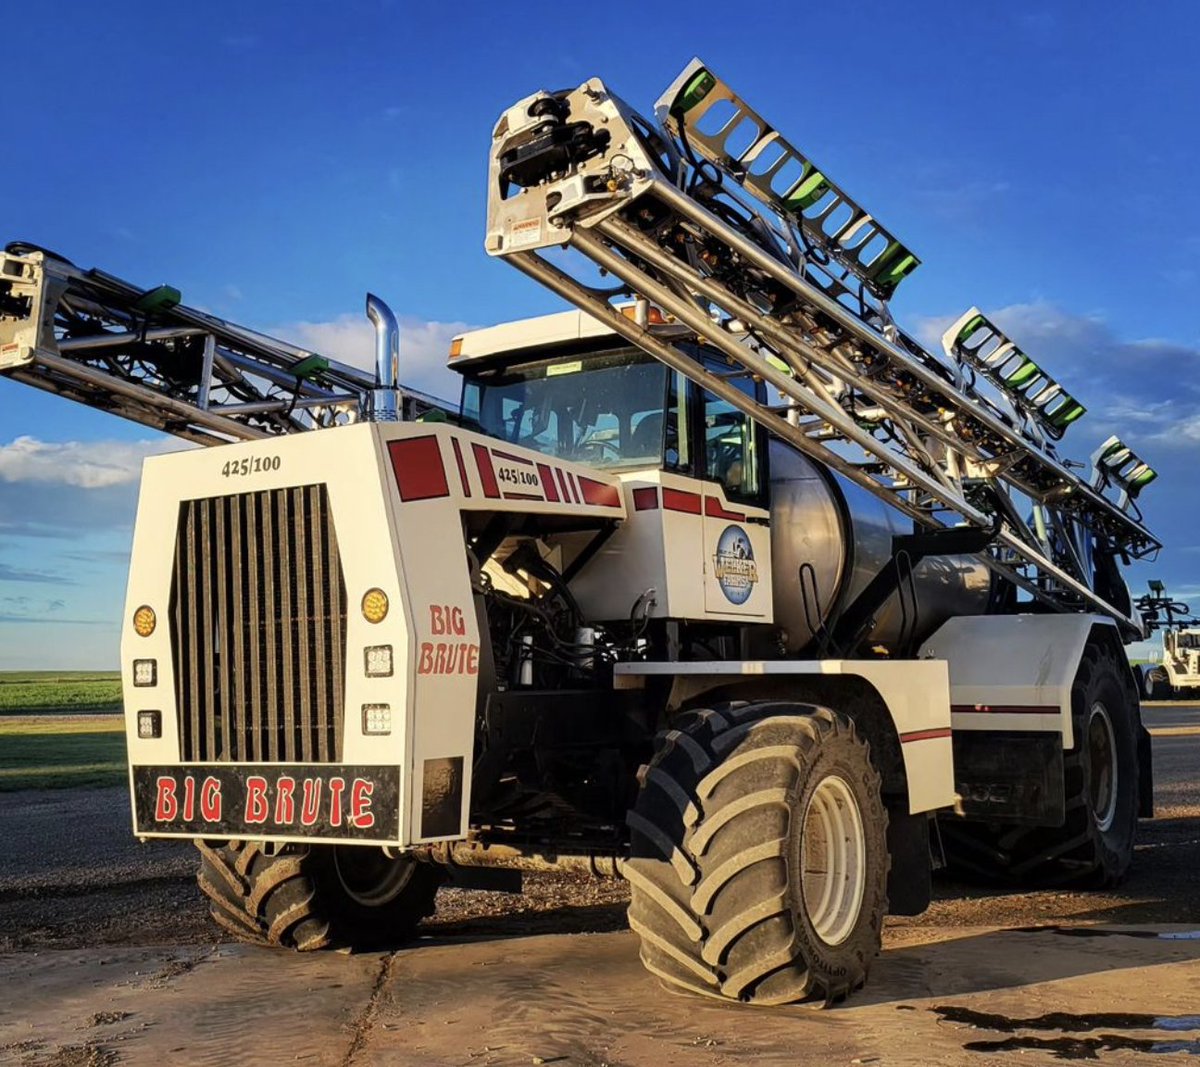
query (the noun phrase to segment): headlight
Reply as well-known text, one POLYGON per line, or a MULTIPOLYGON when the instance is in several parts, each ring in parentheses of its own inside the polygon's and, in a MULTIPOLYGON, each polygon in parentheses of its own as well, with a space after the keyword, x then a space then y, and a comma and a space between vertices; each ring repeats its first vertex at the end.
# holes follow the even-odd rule
POLYGON ((380 588, 371 588, 363 597, 361 606, 362 614, 367 621, 373 623, 379 623, 387 616, 389 606, 388 599, 385 593, 380 588))
POLYGON ((393 673, 393 650, 391 645, 367 647, 364 651, 365 665, 365 674, 369 677, 390 677, 393 673))
POLYGON ((133 686, 138 687, 145 687, 156 686, 157 680, 156 659, 142 659, 133 661, 133 686))
POLYGON ((156 710, 144 710, 138 712, 138 739, 153 739, 161 737, 161 713, 156 710))
POLYGON ((139 636, 148 637, 154 632, 156 625, 156 615, 153 609, 147 605, 143 605, 136 610, 133 617, 133 625, 136 632, 139 636))
POLYGON ((363 733, 367 735, 386 735, 391 733, 391 715, 390 704, 364 704, 362 708, 362 725, 363 733))

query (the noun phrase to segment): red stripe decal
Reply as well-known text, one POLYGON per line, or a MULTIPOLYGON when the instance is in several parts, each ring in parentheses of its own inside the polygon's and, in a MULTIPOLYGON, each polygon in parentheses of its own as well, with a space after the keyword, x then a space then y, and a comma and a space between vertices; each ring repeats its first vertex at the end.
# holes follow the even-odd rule
POLYGON ((561 492, 561 498, 564 503, 570 503, 570 495, 568 486, 564 472, 560 468, 556 468, 555 471, 561 492))
POLYGON ((534 461, 528 458, 509 453, 496 449, 492 449, 492 454, 496 457, 502 459, 520 463, 531 466, 534 466, 534 461))
POLYGON ((449 488, 437 438, 433 435, 392 441, 388 446, 392 466, 402 501, 409 502, 449 496, 449 488))
POLYGON ((545 500, 541 495, 515 492, 503 492, 504 499, 543 501, 545 500))
POLYGON ((948 726, 947 728, 939 728, 916 731, 900 734, 898 739, 903 743, 939 738, 946 738, 951 736, 951 730, 948 726))
POLYGON ((700 515, 702 503, 699 494, 663 487, 662 494, 662 505, 664 509, 696 515, 700 515))
POLYGON ((658 490, 654 487, 643 487, 634 489, 632 494, 635 510, 639 511, 652 510, 657 510, 659 506, 658 499, 658 490))
POLYGON ((464 495, 469 498, 471 494, 469 482, 459 442, 457 438, 451 438, 452 445, 464 495))
POLYGON ((620 507, 621 500, 619 491, 616 487, 581 476, 578 480, 582 494, 583 502, 588 505, 608 507, 620 507))
POLYGON ((727 511, 716 498, 706 496, 704 500, 705 515, 721 519, 744 522, 746 518, 745 514, 739 512, 727 511))
POLYGON ((488 450, 483 445, 473 444, 472 449, 485 496, 489 498, 498 498, 500 494, 494 469, 488 450))
POLYGON ((1059 706, 1019 705, 953 705, 951 711, 956 714, 1049 714, 1056 715, 1060 714, 1059 706))
POLYGON ((568 488, 569 488, 572 502, 577 504, 581 502, 581 498, 577 481, 573 473, 567 470, 566 475, 568 488))
POLYGON ((550 502, 559 502, 560 498, 559 494, 551 468, 547 465, 538 463, 537 467, 542 484, 543 489, 546 494, 546 499, 550 502))

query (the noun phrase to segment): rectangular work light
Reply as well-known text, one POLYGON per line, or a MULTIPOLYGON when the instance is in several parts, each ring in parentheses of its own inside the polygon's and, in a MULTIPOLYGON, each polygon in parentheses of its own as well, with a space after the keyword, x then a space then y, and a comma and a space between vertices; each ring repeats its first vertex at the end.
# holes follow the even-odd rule
POLYGON ((364 664, 365 674, 369 677, 390 677, 393 673, 393 649, 391 645, 369 646, 364 651, 364 664))
POLYGON ((362 730, 365 735, 386 735, 391 733, 392 728, 391 709, 389 704, 362 704, 362 730))

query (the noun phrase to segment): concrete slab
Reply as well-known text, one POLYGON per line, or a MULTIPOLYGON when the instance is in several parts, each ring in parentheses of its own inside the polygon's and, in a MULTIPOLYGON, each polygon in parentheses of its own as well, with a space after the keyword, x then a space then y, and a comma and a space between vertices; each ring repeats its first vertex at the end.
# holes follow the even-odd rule
MULTIPOLYGON (((1164 1040, 1200 1039, 1200 1019, 1188 1018, 1200 1003, 1200 942, 1144 936, 1080 937, 1057 931, 1015 932, 986 930, 910 931, 922 939, 886 950, 874 969, 870 986, 842 1007, 826 1011, 803 1006, 780 1009, 747 1008, 673 994, 640 968, 634 936, 628 933, 527 938, 456 946, 444 945, 398 956, 390 968, 375 1018, 355 1064, 442 1063, 505 1065, 544 1063, 616 1067, 750 1063, 764 1067, 813 1063, 926 1065, 994 1062, 988 1054, 973 1054, 965 1045, 983 1039, 1007 1040, 1008 1032, 991 1033, 946 1020, 934 1009, 956 1007, 1015 1018, 1067 1012, 1066 1029, 1030 1033, 1056 1039, 1091 1033, 1087 1017, 1099 1011, 1173 1016, 1194 1024, 1177 1031, 1119 1027, 1120 1033, 1159 1044, 1164 1040)), ((1034 1047, 1020 1055, 1020 1063, 1051 1062, 1052 1051, 1034 1047)))
POLYGON ((333 954, 295 955, 247 946, 221 945, 214 948, 69 950, 0 956, 0 1064, 106 1067, 111 1063, 138 1065, 222 1065, 300 1063, 312 1065, 341 1064, 353 1040, 354 1026, 381 972, 379 956, 350 957, 333 954))
POLYGON ((630 932, 430 942, 385 955, 288 954, 239 946, 51 951, 0 956, 0 1062, 22 1065, 115 1064, 327 1064, 345 1067, 560 1064, 575 1067, 639 1067, 828 1064, 946 1065, 1060 1063, 1065 1051, 1115 1064, 1145 1061, 1142 1053, 1200 1053, 1200 940, 1181 929, 1072 927, 1028 930, 894 928, 868 988, 839 1008, 754 1009, 672 994, 642 970, 630 932))

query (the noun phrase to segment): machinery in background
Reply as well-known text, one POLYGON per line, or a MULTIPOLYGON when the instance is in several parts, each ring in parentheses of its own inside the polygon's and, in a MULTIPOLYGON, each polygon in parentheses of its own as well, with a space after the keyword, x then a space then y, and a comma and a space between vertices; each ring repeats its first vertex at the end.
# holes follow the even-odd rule
POLYGON ((1161 631, 1161 647, 1151 652, 1152 662, 1140 666, 1143 699, 1164 700, 1193 695, 1200 689, 1200 620, 1192 615, 1188 604, 1173 600, 1166 592, 1164 584, 1158 580, 1150 580, 1148 593, 1139 598, 1138 605, 1151 631, 1161 631))

